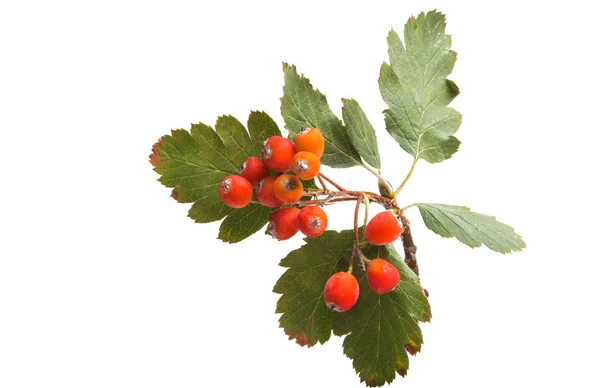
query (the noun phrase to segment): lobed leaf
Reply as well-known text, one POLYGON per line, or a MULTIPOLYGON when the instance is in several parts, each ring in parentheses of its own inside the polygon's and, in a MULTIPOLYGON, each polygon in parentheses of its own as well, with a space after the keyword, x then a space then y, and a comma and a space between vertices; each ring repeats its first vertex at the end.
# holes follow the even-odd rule
POLYGON ((371 290, 360 265, 355 265, 353 272, 359 282, 360 294, 356 305, 346 313, 336 314, 333 320, 333 332, 337 335, 348 334, 343 342, 344 353, 353 360, 353 365, 360 377, 369 386, 381 386, 394 380, 397 373, 405 377, 409 367, 408 352, 414 355, 420 351, 423 341, 421 331, 418 325, 419 321, 425 322, 431 319, 430 307, 417 277, 404 262, 392 245, 378 247, 370 246, 364 252, 369 258, 379 257, 389 261, 397 268, 402 278, 394 292, 379 295, 371 290))
POLYGON ((237 210, 233 212, 221 223, 218 238, 225 242, 232 243, 237 243, 252 235, 261 229, 268 221, 271 213, 271 209, 261 204, 255 204, 251 203, 245 207, 237 210))
POLYGON ((343 99, 342 117, 345 125, 348 130, 347 132, 352 143, 364 161, 373 167, 380 169, 381 167, 376 135, 375 131, 358 102, 353 99, 343 99))
POLYGON ((242 209, 232 209, 222 202, 219 195, 219 184, 226 176, 239 173, 240 166, 250 156, 260 156, 260 146, 266 137, 273 135, 280 135, 279 129, 272 119, 264 112, 251 112, 248 121, 249 133, 238 120, 231 116, 219 116, 214 130, 205 124, 193 124, 190 131, 179 129, 171 131, 171 135, 165 135, 153 148, 153 153, 150 158, 156 172, 160 174, 159 181, 167 187, 174 188, 172 196, 182 203, 194 203, 187 214, 199 224, 225 219, 220 227, 219 238, 226 242, 233 243, 241 241, 262 228, 268 221, 270 210, 253 203, 242 209))
POLYGON ((295 67, 284 63, 283 66, 285 82, 283 89, 284 94, 281 100, 281 111, 287 129, 294 135, 298 133, 302 127, 316 127, 321 131, 325 139, 325 150, 320 163, 333 167, 344 168, 362 164, 360 155, 353 145, 344 126, 337 116, 331 111, 326 98, 322 93, 314 89, 308 79, 298 74, 295 67))
POLYGON ((305 239, 306 244, 289 254, 279 265, 288 268, 274 287, 274 292, 282 295, 277 304, 277 313, 281 313, 280 325, 289 336, 300 344, 311 346, 317 343, 325 343, 330 337, 331 331, 338 336, 347 335, 344 341, 344 353, 353 360, 353 365, 362 380, 371 386, 379 386, 394 379, 397 372, 404 376, 408 369, 407 350, 413 354, 419 351, 423 340, 417 321, 429 321, 431 316, 429 303, 422 291, 418 278, 406 265, 392 246, 367 246, 364 252, 369 257, 380 257, 390 261, 397 267, 401 275, 401 280, 395 292, 379 296, 371 290, 357 259, 353 272, 359 281, 360 293, 357 304, 346 313, 333 313, 326 308, 323 293, 325 283, 336 271, 347 271, 354 241, 352 229, 340 232, 329 231, 317 238, 305 239))
POLYGON ((452 72, 457 54, 451 50, 451 37, 445 34, 445 16, 436 10, 426 13, 420 13, 417 18, 411 17, 405 26, 404 45, 395 31, 391 31, 388 36, 388 52, 391 64, 384 63, 380 69, 379 86, 381 94, 388 107, 384 112, 386 129, 405 151, 417 159, 421 158, 433 163, 444 161, 452 156, 458 149, 460 142, 454 135, 461 124, 462 116, 455 110, 447 106, 459 92, 458 87, 446 77, 452 72))
POLYGON ((273 292, 282 294, 277 303, 276 312, 282 314, 279 320, 280 326, 291 339, 295 339, 301 345, 306 345, 310 347, 318 343, 324 343, 330 338, 332 327, 332 313, 327 309, 323 297, 324 285, 330 276, 343 269, 343 263, 347 263, 353 244, 353 231, 347 230, 341 232, 327 231, 319 237, 315 238, 305 239, 306 243, 300 248, 293 251, 280 262, 280 266, 287 268, 274 287, 273 292))
POLYGON ((455 237, 461 242, 472 248, 480 246, 482 244, 494 251, 504 254, 520 251, 527 246, 521 237, 515 233, 513 228, 503 223, 497 221, 494 217, 472 212, 467 207, 438 204, 432 204, 418 203, 419 210, 426 226, 435 233, 446 238, 455 237))

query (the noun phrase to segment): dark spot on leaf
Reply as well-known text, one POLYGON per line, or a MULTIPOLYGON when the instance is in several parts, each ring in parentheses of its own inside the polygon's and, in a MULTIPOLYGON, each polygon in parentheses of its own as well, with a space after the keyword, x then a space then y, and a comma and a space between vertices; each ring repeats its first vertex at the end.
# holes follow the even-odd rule
POLYGON ((159 148, 163 139, 162 137, 158 139, 158 140, 152 147, 152 152, 149 157, 150 162, 153 166, 157 166, 161 161, 159 153, 159 148))
POLYGON ((306 333, 303 331, 296 333, 291 333, 287 331, 284 332, 289 336, 289 340, 295 340, 298 345, 302 346, 306 346, 309 348, 313 346, 313 345, 310 341, 306 333))
POLYGON ((448 79, 446 79, 446 83, 451 93, 455 96, 459 94, 460 92, 460 90, 458 86, 452 81, 448 79))
POLYGON ((409 344, 406 344, 405 347, 406 351, 410 353, 410 354, 414 356, 421 351, 421 346, 420 345, 415 347, 409 344))

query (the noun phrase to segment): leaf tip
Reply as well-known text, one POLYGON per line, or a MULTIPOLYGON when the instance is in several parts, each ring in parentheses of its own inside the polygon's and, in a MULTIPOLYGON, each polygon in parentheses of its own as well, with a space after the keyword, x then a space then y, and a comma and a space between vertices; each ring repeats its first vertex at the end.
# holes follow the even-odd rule
POLYGON ((175 190, 177 189, 173 189, 171 194, 170 196, 174 199, 176 200, 174 201, 178 201, 179 195, 179 193, 175 190))

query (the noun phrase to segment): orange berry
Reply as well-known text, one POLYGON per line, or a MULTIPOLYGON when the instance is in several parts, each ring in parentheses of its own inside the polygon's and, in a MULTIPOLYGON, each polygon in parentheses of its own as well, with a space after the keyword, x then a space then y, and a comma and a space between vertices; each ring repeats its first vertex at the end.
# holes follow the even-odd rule
POLYGON ((268 207, 272 208, 279 207, 283 205, 283 201, 277 198, 274 191, 275 182, 276 178, 272 176, 267 176, 258 183, 256 187, 256 196, 258 201, 262 204, 268 207))
POLYGON ((242 208, 249 204, 252 199, 253 193, 252 185, 244 178, 237 175, 231 175, 224 178, 220 184, 219 189, 219 193, 222 201, 227 205, 233 208, 242 208))
POLYGON ((305 151, 301 151, 296 153, 293 159, 292 164, 292 170, 300 179, 305 180, 309 180, 314 178, 319 172, 321 164, 318 157, 314 154, 310 152, 305 151))
POLYGON ((378 214, 369 221, 364 231, 364 236, 369 243, 375 245, 386 245, 392 243, 400 236, 403 231, 403 226, 395 215, 390 211, 385 211, 378 214))
POLYGON ((267 233, 278 240, 286 240, 294 236, 298 231, 297 219, 300 211, 298 208, 282 208, 272 213, 270 217, 267 229, 267 233))
POLYGON ((400 275, 397 269, 389 262, 380 258, 376 258, 371 261, 366 272, 368 282, 371 288, 378 294, 385 294, 395 289, 400 280, 400 275))
POLYGON ((262 156, 266 165, 270 170, 278 172, 286 172, 292 169, 292 160, 295 154, 294 144, 288 139, 278 136, 271 136, 262 144, 262 156))
POLYGON ((297 151, 305 151, 310 152, 314 154, 319 158, 323 155, 325 146, 324 138, 321 132, 316 128, 310 127, 312 128, 301 128, 300 132, 295 136, 294 140, 294 144, 297 151))
POLYGON ((286 203, 292 203, 298 201, 302 197, 303 191, 303 187, 302 183, 296 176, 289 174, 283 174, 278 177, 275 181, 274 187, 274 191, 277 198, 286 203))
POLYGON ((264 178, 269 175, 269 172, 266 165, 263 160, 255 156, 251 156, 245 161, 240 170, 240 175, 249 181, 253 186, 259 182, 264 178))
POLYGON ((320 207, 316 206, 305 206, 300 212, 298 216, 298 224, 300 231, 304 234, 309 237, 315 237, 319 236, 324 233, 327 227, 328 221, 327 215, 324 210, 320 207))
POLYGON ((324 290, 324 299, 327 306, 331 311, 343 312, 347 311, 355 305, 359 295, 359 286, 358 282, 354 276, 347 272, 338 272, 331 276, 326 283, 324 290))

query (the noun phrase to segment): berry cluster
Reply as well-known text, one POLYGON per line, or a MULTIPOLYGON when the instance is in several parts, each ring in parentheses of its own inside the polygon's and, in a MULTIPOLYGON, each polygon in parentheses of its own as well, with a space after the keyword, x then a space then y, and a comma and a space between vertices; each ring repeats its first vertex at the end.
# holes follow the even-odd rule
POLYGON ((326 231, 328 220, 325 212, 320 206, 307 206, 301 209, 294 207, 281 207, 299 201, 304 194, 303 181, 311 180, 319 174, 320 168, 320 158, 323 154, 325 145, 323 136, 317 128, 304 128, 295 136, 294 141, 278 136, 271 136, 262 144, 262 159, 254 156, 248 158, 241 167, 239 175, 231 175, 224 178, 219 187, 220 195, 223 202, 232 208, 243 208, 251 202, 255 191, 257 201, 263 205, 272 208, 280 208, 272 213, 267 231, 271 235, 278 240, 285 240, 291 238, 299 231, 309 237, 317 237, 326 231), (271 172, 279 174, 278 176, 271 176, 271 172))
MULTIPOLYGON (((292 237, 299 231, 308 237, 317 237, 325 232, 328 222, 327 215, 321 206, 311 205, 301 207, 301 198, 309 193, 304 192, 303 181, 311 180, 320 174, 320 158, 324 152, 324 137, 317 128, 303 128, 292 141, 279 136, 271 136, 262 144, 262 158, 253 156, 248 158, 241 167, 239 175, 231 175, 224 178, 219 187, 220 197, 225 204, 234 208, 243 208, 252 201, 254 192, 259 203, 270 208, 278 208, 270 216, 267 232, 277 240, 286 240, 292 237)), ((347 272, 338 272, 329 278, 324 287, 324 300, 329 309, 342 313, 353 307, 359 297, 359 283, 352 273, 352 262, 347 272)), ((369 263, 366 272, 368 283, 375 293, 382 294, 393 291, 400 280, 400 274, 392 264, 380 258, 369 260, 362 253, 357 242, 353 256, 358 253, 363 263, 369 263)), ((402 223, 392 211, 385 211, 378 214, 369 221, 364 230, 364 237, 371 245, 386 245, 395 241, 403 231, 402 223)))
MULTIPOLYGON (((351 269, 347 272, 339 272, 330 277, 325 285, 324 298, 329 309, 339 312, 346 312, 355 305, 359 295, 359 285, 357 279, 352 275, 351 269)), ((389 210, 378 214, 370 220, 364 230, 364 237, 371 245, 386 245, 395 241, 403 233, 403 226, 396 216, 389 210)), ((366 270, 367 280, 370 288, 378 294, 384 294, 393 291, 396 287, 400 280, 400 275, 397 269, 389 262, 380 258, 369 260, 363 257, 363 261, 369 263, 366 270)), ((357 254, 362 255, 359 249, 357 254)))

